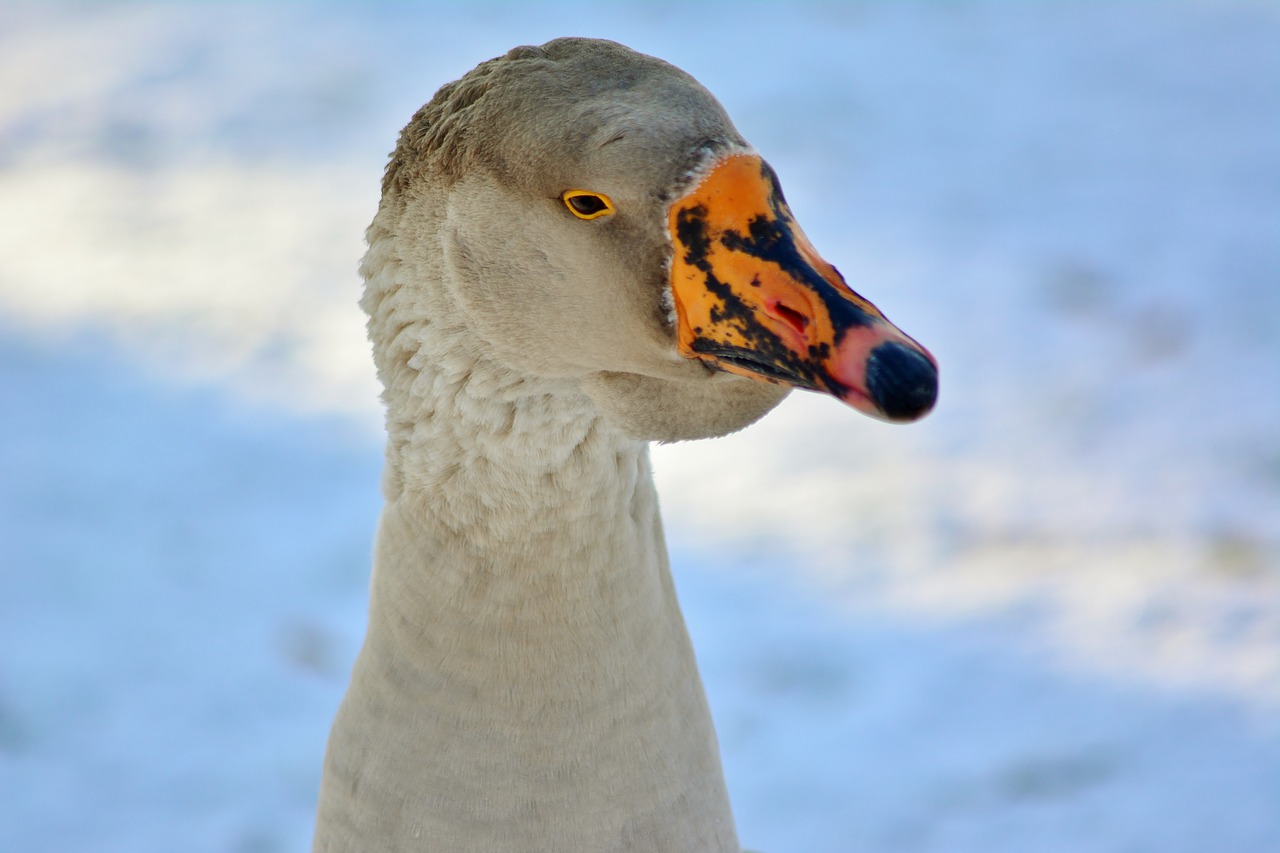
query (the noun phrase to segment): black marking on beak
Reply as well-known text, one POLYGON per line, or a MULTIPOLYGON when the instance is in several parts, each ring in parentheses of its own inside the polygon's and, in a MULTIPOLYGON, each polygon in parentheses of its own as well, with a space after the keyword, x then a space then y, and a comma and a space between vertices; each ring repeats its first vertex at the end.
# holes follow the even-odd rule
POLYGON ((872 350, 866 364, 867 385, 869 396, 886 416, 895 420, 915 420, 930 410, 936 401, 938 389, 938 376, 936 367, 919 351, 897 342, 886 342, 872 350))
POLYGON ((730 286, 718 279, 707 256, 711 246, 706 206, 699 205, 677 213, 676 235, 686 250, 684 260, 701 271, 704 277, 703 286, 720 300, 721 305, 711 310, 711 321, 733 327, 750 346, 746 348, 699 336, 692 343, 693 351, 742 368, 770 379, 803 388, 816 389, 829 387, 830 379, 817 363, 800 357, 777 334, 762 323, 756 311, 739 297, 730 286))

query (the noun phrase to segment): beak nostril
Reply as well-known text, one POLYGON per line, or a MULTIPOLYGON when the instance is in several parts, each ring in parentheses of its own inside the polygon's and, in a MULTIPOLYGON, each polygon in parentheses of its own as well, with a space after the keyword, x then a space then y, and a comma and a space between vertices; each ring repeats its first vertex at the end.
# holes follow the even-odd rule
POLYGON ((810 322, 809 317, 802 313, 781 302, 777 302, 773 307, 773 313, 778 317, 786 322, 799 334, 804 334, 810 322))

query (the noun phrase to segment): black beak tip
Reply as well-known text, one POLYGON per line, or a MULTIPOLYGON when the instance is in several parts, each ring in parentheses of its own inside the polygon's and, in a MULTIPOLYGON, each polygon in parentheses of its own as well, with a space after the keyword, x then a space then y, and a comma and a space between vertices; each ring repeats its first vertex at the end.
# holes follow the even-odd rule
POLYGON ((878 345, 871 353, 866 364, 866 379, 869 396, 889 421, 915 421, 930 411, 936 402, 938 390, 938 379, 936 366, 918 350, 896 341, 878 345))

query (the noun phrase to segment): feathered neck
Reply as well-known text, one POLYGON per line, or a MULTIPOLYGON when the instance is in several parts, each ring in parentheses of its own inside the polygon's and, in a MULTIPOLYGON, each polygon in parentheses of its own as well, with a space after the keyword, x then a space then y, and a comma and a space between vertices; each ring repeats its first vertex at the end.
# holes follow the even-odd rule
POLYGON ((321 794, 315 849, 558 851, 738 851, 709 712, 672 584, 645 444, 626 439, 608 426, 572 381, 533 379, 479 357, 444 288, 422 284, 424 270, 374 226, 364 267, 368 282, 365 300, 387 407, 387 502, 378 531, 368 633, 331 736, 321 794))
POLYGON ((398 247, 392 235, 375 225, 370 231, 370 247, 361 269, 366 278, 365 306, 386 408, 387 460, 384 490, 389 501, 408 494, 431 501, 431 522, 453 533, 466 533, 477 546, 509 547, 539 533, 596 516, 614 519, 634 497, 636 488, 648 484, 646 443, 627 439, 605 421, 575 380, 532 377, 487 357, 462 319, 446 285, 429 277, 440 275, 438 264, 422 265, 398 247))

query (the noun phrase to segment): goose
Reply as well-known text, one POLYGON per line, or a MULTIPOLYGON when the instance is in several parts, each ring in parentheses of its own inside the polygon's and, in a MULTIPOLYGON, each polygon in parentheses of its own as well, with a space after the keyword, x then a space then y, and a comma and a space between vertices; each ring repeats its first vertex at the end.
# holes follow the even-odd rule
POLYGON ((512 49, 440 89, 403 129, 383 175, 380 205, 366 235, 362 299, 385 408, 384 504, 375 538, 367 633, 331 731, 324 759, 314 839, 315 851, 740 851, 708 707, 673 585, 648 457, 648 443, 715 437, 741 429, 773 409, 793 387, 819 391, 882 420, 905 422, 923 416, 936 400, 937 363, 823 261, 795 222, 772 169, 740 135, 717 100, 684 71, 616 43, 574 38, 512 49))

